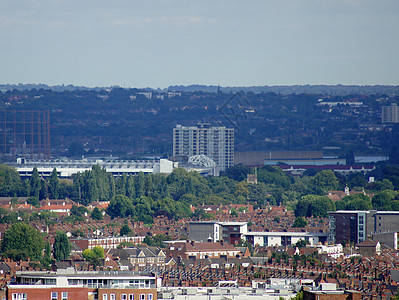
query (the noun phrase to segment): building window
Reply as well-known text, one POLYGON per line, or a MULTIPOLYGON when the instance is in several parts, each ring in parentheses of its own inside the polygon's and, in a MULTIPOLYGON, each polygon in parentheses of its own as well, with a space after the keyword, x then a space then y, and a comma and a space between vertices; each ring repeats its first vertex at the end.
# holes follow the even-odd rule
POLYGON ((134 300, 134 294, 129 294, 129 300, 134 300))
POLYGON ((58 300, 58 293, 56 292, 51 292, 51 300, 58 300))
POLYGON ((103 300, 108 300, 108 294, 103 294, 102 299, 103 300))
POLYGON ((145 294, 140 294, 140 300, 145 300, 145 294))
POLYGON ((147 294, 147 300, 153 300, 153 294, 147 294))
POLYGON ((13 293, 12 296, 12 300, 27 300, 27 294, 25 293, 13 293))
POLYGON ((62 292, 62 300, 68 300, 68 292, 62 292))
POLYGON ((127 300, 127 294, 122 294, 121 296, 121 300, 127 300))
POLYGON ((115 294, 110 294, 110 300, 116 300, 116 298, 115 294))

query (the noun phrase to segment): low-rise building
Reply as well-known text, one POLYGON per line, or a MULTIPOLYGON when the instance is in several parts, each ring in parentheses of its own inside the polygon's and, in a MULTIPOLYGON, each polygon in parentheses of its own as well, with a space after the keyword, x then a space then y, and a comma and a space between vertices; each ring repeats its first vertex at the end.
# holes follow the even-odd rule
POLYGON ((79 248, 83 250, 88 249, 92 249, 96 246, 100 246, 106 250, 111 249, 115 249, 123 242, 129 242, 135 244, 135 245, 140 244, 144 241, 144 236, 131 236, 133 237, 125 236, 117 236, 119 237, 89 238, 74 238, 70 239, 70 242, 75 243, 79 248))
POLYGON ((327 241, 328 233, 321 233, 299 232, 249 232, 244 235, 245 239, 249 242, 254 246, 289 246, 297 243, 298 241, 303 240, 307 241, 311 245, 316 245, 319 243, 323 243, 327 241))
POLYGON ((148 274, 129 272, 109 272, 87 271, 76 271, 73 269, 65 269, 55 272, 43 271, 25 271, 17 272, 14 283, 7 285, 7 299, 18 300, 40 299, 63 300, 72 300, 76 299, 83 300, 95 299, 102 300, 153 300, 157 299, 157 282, 160 287, 159 280, 152 274, 148 274))
POLYGON ((164 251, 158 247, 153 247, 147 246, 149 247, 139 247, 129 248, 115 249, 110 251, 113 257, 117 257, 121 260, 127 260, 134 267, 140 267, 151 266, 161 267, 165 266, 165 259, 166 255, 164 251))
POLYGON ((231 258, 235 257, 240 256, 241 250, 227 243, 222 242, 198 242, 192 241, 190 242, 182 242, 170 243, 166 252, 167 257, 171 257, 176 258, 180 257, 183 258, 194 258, 198 259, 213 258, 226 257, 231 258))
POLYGON ((227 243, 233 244, 237 244, 241 239, 244 239, 244 235, 248 232, 247 222, 231 222, 209 221, 199 221, 195 222, 189 222, 189 239, 199 242, 217 242, 221 240, 227 243))

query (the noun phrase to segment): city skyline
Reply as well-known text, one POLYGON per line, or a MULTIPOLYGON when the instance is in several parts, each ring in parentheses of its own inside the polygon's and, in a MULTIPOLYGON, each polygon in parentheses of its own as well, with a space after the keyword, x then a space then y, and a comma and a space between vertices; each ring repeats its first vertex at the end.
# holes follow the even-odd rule
POLYGON ((70 84, 89 87, 118 85, 124 87, 143 87, 164 88, 171 85, 186 85, 195 84, 231 86, 318 84, 398 85, 399 61, 397 57, 399 43, 395 37, 395 31, 399 24, 399 2, 390 0, 376 1, 343 0, 313 1, 298 0, 276 1, 211 1, 156 0, 143 2, 122 0, 109 3, 105 1, 26 1, 5 1, 0 4, 0 34, 1 54, 0 65, 2 69, 0 83, 42 83, 51 85, 70 84))

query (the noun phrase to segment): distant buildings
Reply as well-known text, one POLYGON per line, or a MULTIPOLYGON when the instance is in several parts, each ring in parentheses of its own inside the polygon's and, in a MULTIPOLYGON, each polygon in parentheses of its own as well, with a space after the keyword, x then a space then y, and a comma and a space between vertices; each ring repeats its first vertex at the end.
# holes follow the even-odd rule
POLYGON ((105 249, 106 250, 112 249, 116 249, 120 244, 124 242, 128 242, 134 244, 139 244, 143 243, 144 239, 144 236, 134 236, 130 237, 124 236, 120 236, 116 237, 112 237, 94 238, 76 238, 70 239, 71 242, 77 245, 80 249, 84 250, 85 249, 92 249, 97 246, 99 246, 105 249))
POLYGON ((227 243, 234 244, 238 243, 242 239, 243 239, 248 230, 247 227, 247 222, 230 222, 208 221, 203 221, 195 222, 189 222, 189 238, 194 241, 201 242, 214 242, 223 241, 227 243))
POLYGON ((48 160, 30 160, 23 158, 18 158, 16 163, 8 163, 8 165, 16 168, 21 177, 31 177, 34 167, 36 167, 40 176, 43 177, 49 177, 54 168, 56 168, 58 177, 66 178, 78 173, 78 172, 83 173, 87 170, 91 170, 94 165, 97 165, 105 169, 109 173, 115 176, 122 176, 123 174, 132 175, 137 174, 141 172, 146 173, 171 173, 177 164, 167 159, 153 160, 139 160, 93 159, 86 158, 79 160, 64 159, 48 160))
POLYGON ((167 256, 170 257, 177 258, 179 257, 187 259, 191 258, 200 259, 227 257, 228 258, 234 258, 240 255, 241 252, 239 248, 233 246, 222 241, 220 242, 199 242, 191 241, 189 242, 182 242, 170 243, 167 250, 167 256))
POLYGON ((198 123, 197 126, 187 126, 177 125, 173 130, 173 157, 185 156, 188 157, 199 155, 204 155, 214 160, 218 167, 223 171, 234 165, 234 128, 227 128, 223 126, 212 126, 208 123, 198 123))
POLYGON ((296 243, 301 240, 307 241, 311 246, 315 246, 319 243, 323 243, 327 241, 328 234, 324 233, 297 232, 296 232, 249 232, 245 234, 245 239, 250 242, 254 247, 255 245, 262 246, 290 246, 296 243))
POLYGON ((399 123, 399 108, 396 103, 391 104, 393 105, 387 106, 383 106, 382 109, 382 123, 399 123))
POLYGON ((329 241, 331 243, 351 243, 358 244, 365 241, 367 237, 375 233, 392 232, 397 232, 399 229, 399 211, 378 211, 374 210, 366 211, 346 211, 340 210, 335 212, 329 212, 329 220, 330 224, 329 241))

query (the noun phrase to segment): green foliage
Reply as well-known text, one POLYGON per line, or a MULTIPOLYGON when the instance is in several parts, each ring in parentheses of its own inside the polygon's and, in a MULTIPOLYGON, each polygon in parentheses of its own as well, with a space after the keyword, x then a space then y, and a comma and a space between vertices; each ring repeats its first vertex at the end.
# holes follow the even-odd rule
POLYGON ((75 229, 70 233, 75 237, 86 237, 86 235, 83 231, 83 230, 79 228, 80 229, 75 229))
POLYGON ((126 196, 122 195, 116 195, 116 196, 112 198, 109 205, 106 210, 108 215, 112 218, 121 217, 126 217, 132 214, 133 210, 133 204, 131 200, 126 196))
POLYGON ((225 176, 233 180, 238 181, 243 181, 247 179, 247 175, 250 174, 251 174, 251 168, 246 166, 241 165, 237 165, 229 168, 223 173, 223 176, 225 176))
POLYGON ((59 198, 59 194, 60 186, 56 168, 54 168, 50 176, 49 181, 49 194, 52 199, 57 199, 59 198))
POLYGON ((3 164, 0 164, 0 196, 3 197, 24 196, 22 188, 21 180, 18 172, 13 168, 3 164))
POLYGON ((38 198, 33 196, 34 197, 30 197, 27 199, 27 203, 32 205, 36 207, 39 207, 40 203, 38 198))
POLYGON ((354 188, 355 187, 361 187, 361 188, 365 187, 368 183, 368 181, 361 175, 357 175, 351 179, 349 183, 350 187, 354 188))
POLYGON ((291 297, 291 300, 303 300, 303 292, 302 291, 298 292, 294 297, 291 297))
POLYGON ((293 181, 291 177, 290 177, 279 168, 274 166, 265 166, 263 167, 258 169, 257 174, 258 182, 262 182, 266 184, 272 184, 276 186, 277 187, 281 187, 285 189, 289 189, 292 182, 293 181))
POLYGON ((104 259, 105 255, 104 249, 103 248, 99 246, 96 246, 92 249, 85 249, 82 254, 85 259, 90 262, 91 265, 96 266, 100 266, 102 262, 102 259, 104 259))
POLYGON ((296 217, 296 219, 295 219, 293 224, 292 227, 301 228, 302 228, 307 226, 307 222, 304 217, 303 217, 299 216, 301 217, 296 217))
POLYGON ((94 220, 103 220, 103 215, 100 210, 96 207, 95 207, 92 212, 91 214, 91 218, 94 220))
POLYGON ((125 224, 125 225, 122 226, 120 230, 120 236, 124 236, 128 235, 131 231, 131 230, 129 226, 125 224))
POLYGON ((69 257, 71 250, 71 245, 65 232, 57 232, 56 234, 54 243, 53 248, 54 253, 54 258, 59 261, 67 259, 69 257))
POLYGON ((37 230, 30 226, 24 223, 20 222, 12 225, 4 234, 1 245, 1 252, 3 257, 7 257, 12 259, 16 259, 18 255, 20 255, 28 257, 32 260, 39 260, 42 258, 42 254, 44 247, 44 241, 42 236, 37 230))
POLYGON ((353 195, 350 195, 346 196, 341 200, 336 202, 336 209, 339 210, 369 210, 373 209, 371 200, 367 195, 361 194, 357 194, 353 195))
POLYGON ((332 200, 325 196, 307 195, 299 199, 295 207, 295 216, 309 217, 313 216, 314 217, 328 217, 328 211, 335 211, 335 205, 332 200))
POLYGON ((164 241, 169 241, 172 239, 164 234, 159 234, 152 236, 146 235, 143 242, 149 246, 157 246, 163 248, 165 247, 164 241))
POLYGON ((42 180, 41 180, 36 167, 35 166, 32 172, 32 175, 30 179, 30 196, 37 197, 35 198, 42 199, 40 196, 40 191, 42 188, 42 180))
POLYGON ((233 246, 238 247, 247 247, 249 251, 251 256, 255 253, 254 252, 253 246, 250 242, 246 240, 240 239, 240 241, 236 244, 233 246))
POLYGON ((79 191, 77 201, 85 205, 95 201, 105 201, 111 199, 115 194, 115 182, 111 173, 107 173, 105 169, 101 168, 97 165, 96 165, 92 167, 92 169, 83 173, 79 173, 75 175, 73 180, 74 188, 79 191))
POLYGON ((194 220, 209 220, 214 218, 215 216, 211 213, 204 211, 206 210, 200 209, 196 209, 193 214, 192 217, 194 220))
POLYGON ((234 217, 238 217, 238 214, 236 209, 232 208, 230 212, 230 215, 234 217))
POLYGON ((313 192, 313 194, 320 195, 326 195, 329 191, 336 190, 338 187, 338 182, 337 178, 332 170, 321 170, 323 171, 319 172, 312 178, 310 187, 313 192))
POLYGON ((310 243, 304 239, 300 239, 297 243, 293 245, 295 247, 302 248, 306 247, 307 243, 308 244, 310 243))
POLYGON ((383 181, 378 181, 370 183, 366 185, 366 189, 373 192, 377 192, 387 190, 393 190, 394 188, 393 184, 390 180, 386 179, 381 180, 383 181))
POLYGON ((70 210, 71 215, 79 217, 83 217, 88 211, 86 207, 84 206, 79 206, 73 205, 71 209, 70 210))
POLYGON ((135 246, 135 244, 131 242, 125 241, 123 242, 121 242, 117 247, 118 249, 125 248, 131 248, 135 246))
POLYGON ((49 242, 47 241, 46 241, 44 250, 44 254, 41 262, 42 264, 45 268, 49 268, 50 267, 51 259, 51 246, 49 242))
POLYGON ((371 202, 372 202, 373 209, 378 210, 391 210, 392 208, 393 203, 396 209, 396 204, 391 202, 395 199, 396 192, 389 190, 384 190, 374 195, 371 202))

